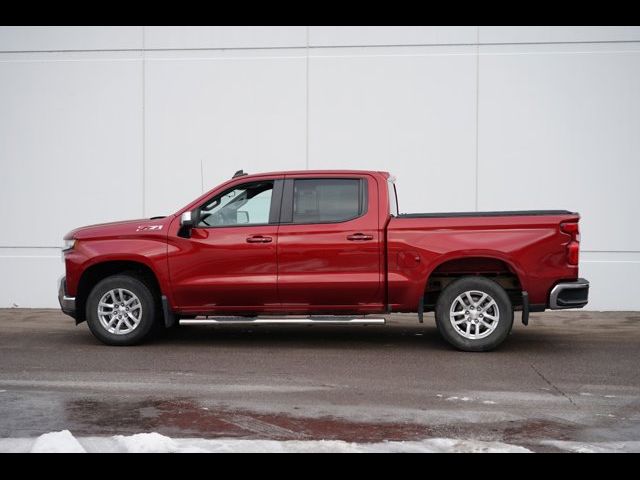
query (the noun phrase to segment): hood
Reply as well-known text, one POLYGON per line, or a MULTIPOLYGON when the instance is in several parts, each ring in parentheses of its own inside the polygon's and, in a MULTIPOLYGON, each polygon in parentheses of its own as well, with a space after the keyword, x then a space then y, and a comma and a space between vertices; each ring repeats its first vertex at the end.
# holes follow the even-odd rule
POLYGON ((114 237, 156 234, 162 234, 166 235, 166 231, 173 216, 159 217, 114 222, 91 225, 77 228, 67 233, 64 237, 65 240, 76 239, 89 239, 114 237))

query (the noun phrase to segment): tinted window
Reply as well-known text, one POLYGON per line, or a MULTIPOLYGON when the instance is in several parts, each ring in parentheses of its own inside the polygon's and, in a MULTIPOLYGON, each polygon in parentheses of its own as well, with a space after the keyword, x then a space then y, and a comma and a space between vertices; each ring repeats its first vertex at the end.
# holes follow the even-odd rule
POLYGON ((294 181, 293 202, 293 223, 302 223, 338 222, 355 218, 364 213, 365 207, 364 182, 358 179, 300 179, 294 181))
POLYGON ((267 181, 241 185, 216 196, 201 208, 201 215, 198 227, 208 227, 238 225, 268 224, 273 188, 273 181, 267 181))

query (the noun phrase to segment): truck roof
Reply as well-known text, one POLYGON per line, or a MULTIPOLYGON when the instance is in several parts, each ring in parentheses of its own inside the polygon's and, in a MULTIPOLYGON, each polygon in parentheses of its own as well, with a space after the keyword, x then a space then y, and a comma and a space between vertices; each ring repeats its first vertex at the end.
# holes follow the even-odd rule
POLYGON ((383 171, 362 170, 350 169, 319 169, 317 170, 296 170, 276 171, 252 173, 243 175, 244 178, 250 178, 256 176, 275 175, 286 175, 309 174, 313 175, 334 174, 343 174, 347 175, 360 174, 375 174, 387 177, 391 176, 389 172, 383 171))

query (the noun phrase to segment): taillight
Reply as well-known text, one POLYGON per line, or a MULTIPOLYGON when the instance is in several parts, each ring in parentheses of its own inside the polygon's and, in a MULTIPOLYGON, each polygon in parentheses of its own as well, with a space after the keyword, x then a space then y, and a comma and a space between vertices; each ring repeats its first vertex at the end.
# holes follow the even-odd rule
POLYGON ((567 260, 570 265, 578 265, 579 259, 579 243, 580 241, 579 226, 577 222, 572 222, 568 223, 561 223, 560 226, 561 231, 570 235, 571 235, 571 240, 567 246, 567 260))
POLYGON ((567 260, 570 265, 578 265, 579 261, 579 242, 571 241, 567 247, 567 260))
POLYGON ((576 222, 573 222, 569 223, 561 223, 560 226, 561 230, 566 233, 573 235, 575 235, 579 234, 579 224, 576 222))

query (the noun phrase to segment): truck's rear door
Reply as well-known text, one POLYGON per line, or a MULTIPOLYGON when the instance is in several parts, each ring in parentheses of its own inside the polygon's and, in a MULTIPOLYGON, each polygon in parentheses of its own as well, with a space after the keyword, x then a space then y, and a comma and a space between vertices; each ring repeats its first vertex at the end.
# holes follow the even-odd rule
POLYGON ((288 311, 301 311, 343 310, 354 311, 379 310, 383 302, 381 251, 384 239, 378 229, 377 183, 370 175, 323 174, 322 177, 299 174, 286 176, 283 194, 280 224, 278 231, 278 292, 280 301, 288 311))

